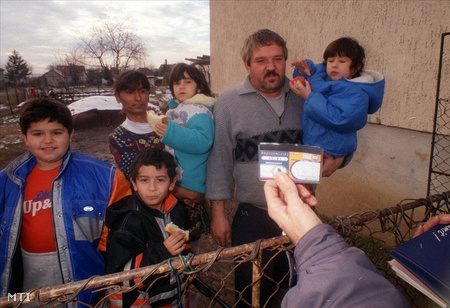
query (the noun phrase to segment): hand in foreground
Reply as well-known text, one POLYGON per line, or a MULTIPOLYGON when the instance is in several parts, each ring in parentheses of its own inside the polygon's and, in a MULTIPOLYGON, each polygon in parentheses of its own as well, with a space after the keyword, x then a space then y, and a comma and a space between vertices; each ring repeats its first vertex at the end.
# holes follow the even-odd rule
POLYGON ((296 61, 292 62, 291 65, 297 67, 298 71, 302 74, 306 74, 307 76, 311 76, 311 73, 308 65, 306 59, 302 59, 304 60, 296 61))
POLYGON ((171 235, 166 239, 165 239, 163 243, 167 250, 174 256, 175 256, 179 254, 184 250, 185 246, 185 235, 182 231, 177 231, 171 235))
POLYGON ((450 214, 442 214, 435 216, 431 217, 426 221, 424 225, 420 225, 417 229, 413 236, 413 238, 414 238, 425 232, 429 230, 433 227, 439 224, 450 224, 450 214))
POLYGON ((268 206, 268 211, 269 215, 289 237, 295 245, 309 230, 323 222, 320 219, 310 207, 318 204, 317 200, 303 185, 296 185, 285 173, 279 172, 275 176, 275 180, 270 180, 265 183, 264 188, 266 198, 268 206))
POLYGON ((161 137, 163 137, 167 129, 168 125, 161 122, 157 122, 156 124, 155 122, 154 130, 157 135, 161 137))
POLYGON ((332 175, 342 164, 344 161, 345 157, 342 157, 334 158, 331 155, 324 153, 324 159, 323 163, 322 176, 324 177, 328 177, 332 175))

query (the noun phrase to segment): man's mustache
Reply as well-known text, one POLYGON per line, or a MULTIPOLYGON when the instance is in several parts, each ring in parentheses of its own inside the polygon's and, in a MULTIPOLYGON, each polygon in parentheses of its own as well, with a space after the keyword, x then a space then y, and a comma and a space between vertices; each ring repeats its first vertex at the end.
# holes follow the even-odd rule
POLYGON ((280 77, 280 76, 276 71, 272 70, 273 71, 267 71, 264 77, 264 78, 274 76, 280 77))

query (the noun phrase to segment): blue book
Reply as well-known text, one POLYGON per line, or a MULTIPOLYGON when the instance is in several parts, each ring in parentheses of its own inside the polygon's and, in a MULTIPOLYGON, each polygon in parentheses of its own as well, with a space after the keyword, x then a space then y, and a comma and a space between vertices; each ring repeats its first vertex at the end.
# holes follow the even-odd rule
MULTIPOLYGON (((443 301, 448 304, 450 303, 450 224, 448 225, 438 225, 417 237, 412 239, 397 247, 391 252, 391 256, 407 270, 440 298, 443 301)), ((398 273, 395 267, 395 262, 393 268, 398 273)), ((418 289, 423 292, 419 287, 418 289)))

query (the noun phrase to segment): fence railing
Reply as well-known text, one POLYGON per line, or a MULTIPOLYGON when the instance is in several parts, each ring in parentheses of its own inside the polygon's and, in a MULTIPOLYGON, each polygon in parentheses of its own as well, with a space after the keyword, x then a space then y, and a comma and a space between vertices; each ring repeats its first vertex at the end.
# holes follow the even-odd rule
MULTIPOLYGON (((252 289, 252 307, 260 307, 259 298, 260 283, 262 277, 267 277, 264 272, 266 267, 261 267, 261 252, 269 250, 275 253, 268 263, 274 262, 276 256, 287 251, 293 252, 293 247, 286 235, 230 248, 222 248, 196 256, 176 257, 162 263, 124 272, 101 276, 94 276, 89 279, 55 286, 45 286, 25 293, 13 294, 0 298, 0 307, 8 307, 19 306, 23 303, 31 302, 42 306, 51 301, 53 305, 74 301, 75 295, 84 290, 97 288, 97 292, 109 291, 96 306, 100 307, 107 302, 111 293, 128 292, 130 288, 119 285, 123 281, 139 279, 143 281, 154 275, 169 274, 170 272, 187 275, 192 280, 198 280, 201 284, 195 284, 201 292, 200 301, 197 307, 233 307, 240 301, 244 301, 242 294, 234 289, 234 270, 243 264, 250 262, 253 268, 253 282, 246 289, 252 289)), ((350 244, 358 247, 365 251, 377 267, 379 271, 403 292, 413 307, 422 307, 421 303, 428 300, 397 278, 387 264, 390 251, 393 247, 410 239, 416 226, 425 221, 431 216, 441 213, 450 213, 450 190, 423 199, 405 200, 394 206, 389 208, 352 215, 340 216, 330 223, 350 244), (395 240, 394 245, 387 244, 386 235, 393 235, 395 240)), ((271 304, 277 306, 286 290, 279 283, 273 282, 277 284, 271 297, 271 304)), ((192 292, 192 288, 187 287, 183 292, 192 292)), ((290 273, 285 273, 286 278, 290 273)))

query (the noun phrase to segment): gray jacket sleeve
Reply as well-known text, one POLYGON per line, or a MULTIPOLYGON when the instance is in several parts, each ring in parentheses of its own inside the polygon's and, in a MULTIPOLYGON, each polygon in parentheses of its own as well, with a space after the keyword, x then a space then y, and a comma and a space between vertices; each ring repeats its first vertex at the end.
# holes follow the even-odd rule
POLYGON ((339 234, 328 224, 321 224, 308 232, 298 243, 295 249, 295 257, 298 279, 297 285, 289 290, 282 302, 282 307, 378 307, 382 308, 391 307, 409 307, 410 305, 397 289, 379 273, 364 252, 357 248, 349 246, 339 234))

